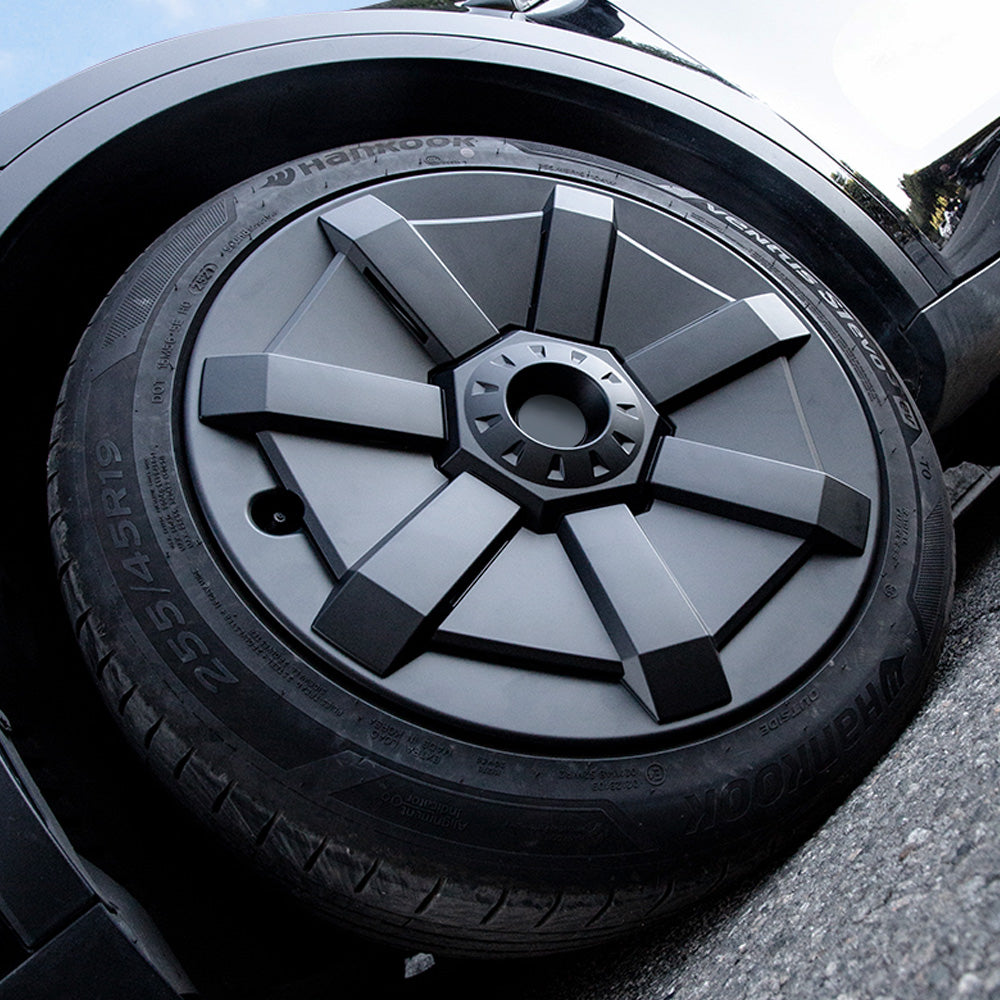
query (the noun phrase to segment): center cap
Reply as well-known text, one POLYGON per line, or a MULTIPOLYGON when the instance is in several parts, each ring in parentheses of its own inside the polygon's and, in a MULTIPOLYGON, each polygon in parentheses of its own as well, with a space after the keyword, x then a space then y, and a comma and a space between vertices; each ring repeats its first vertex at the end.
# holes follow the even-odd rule
POLYGON ((616 476, 635 460, 645 435, 645 422, 637 393, 618 366, 610 364, 606 352, 597 353, 574 344, 535 336, 519 343, 504 342, 475 367, 464 391, 465 417, 482 449, 517 477, 563 489, 587 487, 616 476))
POLYGON ((604 349, 535 333, 516 332, 455 368, 441 380, 450 387, 452 450, 440 467, 449 475, 471 470, 523 504, 541 523, 552 520, 548 515, 622 499, 620 491, 636 484, 658 415, 611 353, 604 349))

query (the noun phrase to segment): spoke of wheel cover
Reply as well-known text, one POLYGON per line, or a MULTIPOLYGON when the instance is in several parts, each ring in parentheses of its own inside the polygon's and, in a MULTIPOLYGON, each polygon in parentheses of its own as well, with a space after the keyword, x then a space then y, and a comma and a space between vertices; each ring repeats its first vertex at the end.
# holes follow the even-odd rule
POLYGON ((558 531, 568 554, 612 640, 624 666, 623 683, 658 723, 693 716, 727 703, 732 697, 715 645, 690 601, 652 546, 628 507, 621 505, 566 515, 558 531))
POLYGON ((312 625, 315 631, 376 674, 384 677, 401 666, 417 652, 487 560, 513 533, 519 506, 469 474, 462 474, 443 488, 356 564, 331 594, 312 625))
POLYGON ((300 433, 340 431, 361 437, 383 436, 408 439, 412 444, 440 441, 444 436, 442 391, 435 385, 271 353, 208 357, 203 368, 200 402, 200 418, 207 423, 236 431, 282 430, 300 433))
POLYGON ((848 554, 863 553, 869 526, 871 502, 868 497, 841 481, 821 471, 696 442, 666 437, 650 476, 654 495, 658 498, 795 536, 811 539, 825 549, 848 554))
POLYGON ((556 185, 545 207, 534 306, 529 324, 533 330, 595 342, 599 336, 612 260, 616 230, 614 201, 608 196, 566 185, 556 185))
POLYGON ((683 399, 706 391, 779 355, 789 356, 805 343, 811 335, 792 310, 775 293, 767 293, 728 304, 627 357, 626 362, 630 370, 646 391, 654 405, 677 404, 683 399))
POLYGON ((443 362, 459 357, 497 335, 497 329, 447 267, 409 222, 376 196, 364 195, 325 213, 319 218, 324 231, 335 250, 342 253, 385 294, 415 328, 419 337, 434 360, 443 362))

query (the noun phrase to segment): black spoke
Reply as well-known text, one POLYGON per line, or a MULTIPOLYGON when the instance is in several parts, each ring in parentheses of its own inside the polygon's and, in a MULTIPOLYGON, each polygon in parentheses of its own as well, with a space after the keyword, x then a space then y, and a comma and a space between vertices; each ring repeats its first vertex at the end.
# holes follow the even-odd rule
POLYGON ((699 714, 727 703, 732 697, 714 642, 690 601, 648 540, 632 513, 624 504, 566 515, 558 531, 568 554, 623 662, 623 683, 659 724, 699 714))
POLYGON ((871 502, 868 497, 841 481, 821 471, 696 442, 671 437, 665 438, 650 477, 654 495, 661 499, 815 541, 818 546, 837 552, 857 555, 864 551, 869 526, 871 502))
POLYGON ((313 630, 380 677, 393 672, 419 651, 483 565, 509 537, 515 527, 519 506, 468 473, 459 475, 394 530, 351 569, 329 597, 313 623, 313 630))
POLYGON ((497 335, 497 329, 448 268, 409 222, 383 201, 372 195, 364 195, 324 213, 320 218, 324 232, 335 250, 344 254, 397 308, 415 329, 419 338, 435 361, 444 362, 458 357, 497 335))
POLYGON ((565 185, 556 185, 544 210, 535 302, 529 325, 533 330, 595 342, 599 336, 612 260, 616 233, 614 201, 609 196, 565 185))
POLYGON ((445 432, 441 389, 434 385, 297 358, 265 353, 207 358, 203 368, 199 413, 204 422, 227 429, 251 433, 263 430, 324 434, 339 433, 360 438, 385 437, 422 445, 442 440, 445 432))
POLYGON ((748 370, 778 356, 789 356, 807 341, 810 333, 792 310, 773 292, 728 304, 628 356, 625 363, 656 406, 677 405, 694 395, 702 394, 748 370))

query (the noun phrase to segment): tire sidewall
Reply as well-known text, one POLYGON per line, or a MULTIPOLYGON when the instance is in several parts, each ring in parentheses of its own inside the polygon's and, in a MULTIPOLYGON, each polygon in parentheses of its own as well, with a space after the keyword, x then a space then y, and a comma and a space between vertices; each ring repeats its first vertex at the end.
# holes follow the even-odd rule
POLYGON ((650 867, 675 871, 747 852, 814 818, 865 773, 891 742, 913 710, 944 635, 952 565, 950 526, 936 455, 904 389, 878 348, 835 297, 781 249, 705 199, 588 157, 566 160, 557 149, 461 136, 415 138, 409 149, 392 142, 318 154, 247 181, 181 221, 127 272, 98 312, 67 383, 63 428, 60 546, 93 557, 79 567, 77 599, 94 609, 98 637, 133 673, 105 671, 101 683, 108 702, 118 705, 124 684, 137 684, 187 741, 266 804, 293 813, 323 836, 395 845, 416 869, 460 864, 477 874, 508 870, 512 853, 525 879, 598 885, 650 867), (579 180, 583 159, 586 180, 654 203, 717 235, 760 266, 817 324, 855 386, 883 455, 879 538, 871 573, 850 625, 787 697, 720 733, 694 734, 683 744, 599 757, 558 757, 458 739, 324 677, 240 585, 214 544, 190 487, 183 459, 182 399, 186 383, 186 357, 202 317, 227 276, 257 243, 315 204, 378 180, 431 169, 531 169, 579 180), (148 297, 152 272, 158 274, 155 301, 141 323, 128 326, 139 300, 148 297))

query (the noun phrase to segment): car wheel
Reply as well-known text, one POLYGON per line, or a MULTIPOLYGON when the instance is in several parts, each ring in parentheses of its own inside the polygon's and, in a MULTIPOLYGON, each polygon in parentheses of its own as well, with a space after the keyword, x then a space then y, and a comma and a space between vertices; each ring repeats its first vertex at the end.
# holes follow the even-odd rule
POLYGON ((68 610, 109 707, 148 764, 197 815, 258 867, 321 912, 384 940, 465 955, 536 954, 597 943, 677 910, 761 863, 810 827, 883 753, 913 710, 942 639, 953 571, 949 513, 931 440, 885 357, 841 302, 787 252, 730 214, 694 194, 628 166, 557 147, 470 136, 415 136, 321 152, 274 168, 221 193, 168 230, 123 275, 88 327, 65 381, 50 453, 52 534, 68 610))

